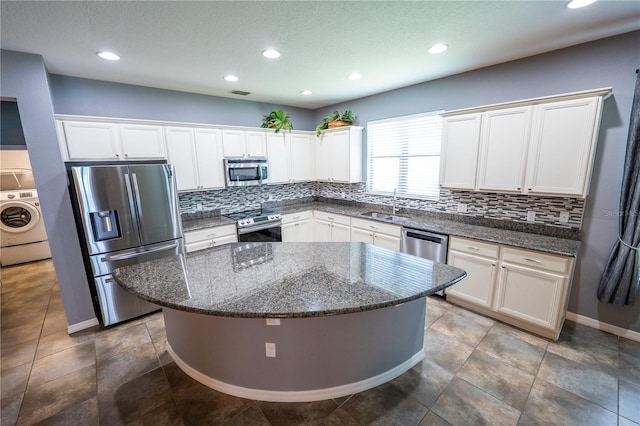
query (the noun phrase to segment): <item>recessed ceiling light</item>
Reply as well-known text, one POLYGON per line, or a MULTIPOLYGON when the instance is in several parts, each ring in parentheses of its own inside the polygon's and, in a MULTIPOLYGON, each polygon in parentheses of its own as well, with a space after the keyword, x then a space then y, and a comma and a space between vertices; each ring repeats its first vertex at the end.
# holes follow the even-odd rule
POLYGON ((361 75, 359 73, 353 72, 348 75, 347 78, 351 80, 357 80, 361 78, 361 75))
POLYGON ((233 75, 227 75, 223 77, 225 81, 234 82, 238 81, 238 77, 237 77, 233 75))
POLYGON ((567 5, 568 8, 573 9, 581 8, 592 4, 596 2, 598 0, 571 0, 567 5))
POLYGON ((276 51, 278 50, 271 49, 267 49, 262 52, 263 56, 267 58, 274 59, 280 57, 280 52, 276 51))
POLYGON ((96 54, 101 58, 107 60, 115 61, 120 59, 120 57, 114 53, 106 51, 101 51, 96 54))
POLYGON ((440 43, 439 43, 432 46, 428 49, 428 52, 432 54, 436 54, 441 53, 447 50, 448 49, 448 45, 440 43))
POLYGON ((303 90, 299 93, 302 95, 311 95, 312 93, 312 91, 308 90, 303 90))

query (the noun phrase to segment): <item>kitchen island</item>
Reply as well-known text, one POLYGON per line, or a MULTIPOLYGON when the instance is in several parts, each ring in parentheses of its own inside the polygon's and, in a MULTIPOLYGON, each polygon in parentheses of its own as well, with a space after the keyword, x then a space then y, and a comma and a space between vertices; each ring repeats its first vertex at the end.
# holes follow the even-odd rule
POLYGON ((115 271, 114 278, 125 289, 143 299, 163 306, 168 351, 179 366, 191 377, 219 391, 246 398, 271 401, 309 401, 339 397, 368 389, 395 378, 424 358, 423 341, 426 297, 461 280, 467 274, 460 269, 362 243, 238 243, 125 267, 115 271))

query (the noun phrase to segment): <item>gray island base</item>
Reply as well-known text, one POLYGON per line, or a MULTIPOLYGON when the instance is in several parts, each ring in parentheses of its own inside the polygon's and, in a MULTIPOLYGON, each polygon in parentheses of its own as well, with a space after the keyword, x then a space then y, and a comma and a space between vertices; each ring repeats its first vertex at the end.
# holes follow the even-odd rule
POLYGON ((216 248, 129 266, 116 270, 113 276, 122 287, 141 298, 162 306, 167 337, 167 350, 181 369, 194 379, 214 389, 233 395, 256 400, 290 402, 312 401, 339 397, 370 389, 400 375, 424 358, 423 344, 426 297, 466 277, 464 270, 363 243, 238 243, 216 248))

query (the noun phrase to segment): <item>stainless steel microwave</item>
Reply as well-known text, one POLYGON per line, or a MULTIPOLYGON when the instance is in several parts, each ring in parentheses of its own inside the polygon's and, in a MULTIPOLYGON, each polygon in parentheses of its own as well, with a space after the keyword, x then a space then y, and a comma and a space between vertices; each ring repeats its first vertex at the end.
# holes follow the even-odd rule
POLYGON ((225 179, 227 187, 236 186, 245 186, 265 184, 268 183, 268 167, 266 158, 224 158, 225 179))

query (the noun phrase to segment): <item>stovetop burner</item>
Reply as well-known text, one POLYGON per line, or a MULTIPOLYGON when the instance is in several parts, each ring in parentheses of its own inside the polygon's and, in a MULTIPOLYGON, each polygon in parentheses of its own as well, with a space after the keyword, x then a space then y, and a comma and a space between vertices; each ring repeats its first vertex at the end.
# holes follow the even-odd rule
POLYGON ((279 222, 281 219, 281 215, 276 213, 271 213, 267 211, 259 210, 249 210, 251 211, 238 212, 225 215, 231 219, 236 220, 237 226, 239 228, 241 228, 262 225, 268 223, 275 222, 279 222))
POLYGON ((263 215, 263 214, 262 210, 258 209, 254 210, 232 213, 224 215, 234 220, 239 220, 243 219, 259 217, 263 215))

